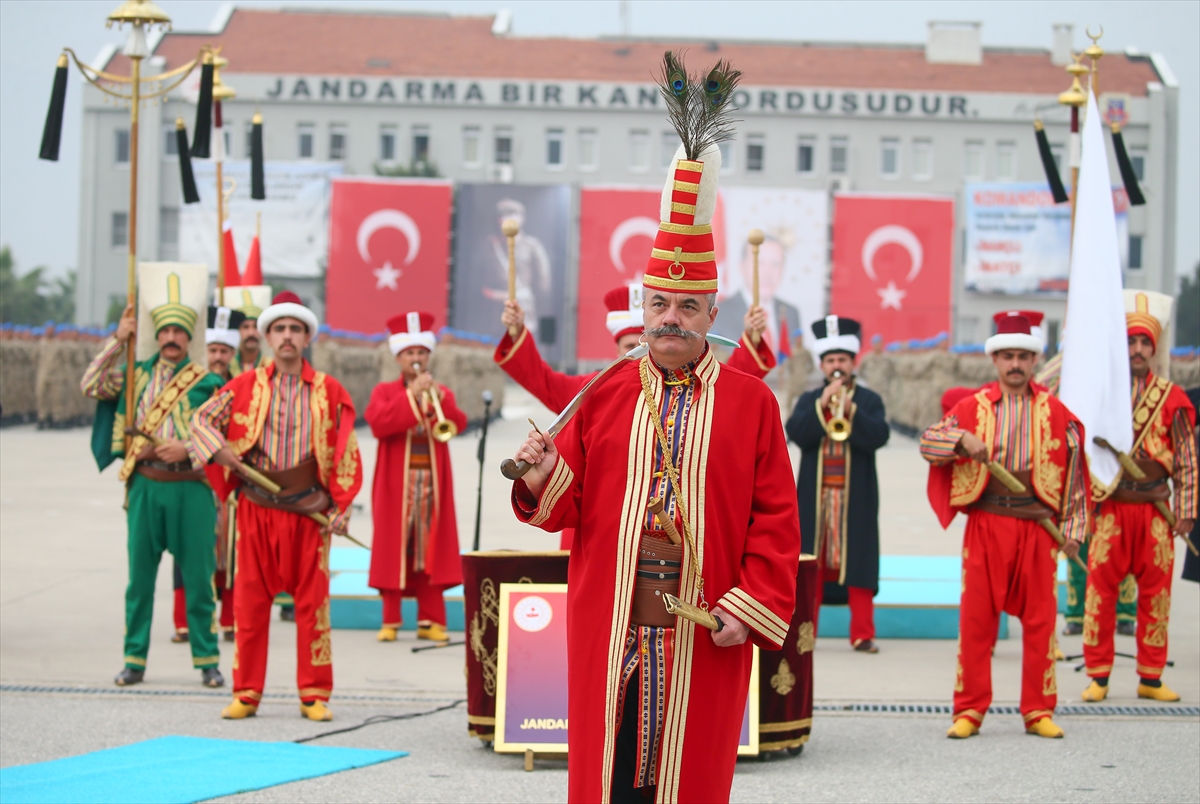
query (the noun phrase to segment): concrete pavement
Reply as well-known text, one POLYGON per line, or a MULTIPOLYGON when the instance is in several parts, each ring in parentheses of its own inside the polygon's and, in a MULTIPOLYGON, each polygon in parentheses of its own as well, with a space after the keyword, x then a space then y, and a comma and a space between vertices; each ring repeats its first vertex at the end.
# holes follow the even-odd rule
MULTIPOLYGON (((1200 741, 1200 719, 1192 717, 1129 718, 1063 715, 1068 740, 1051 742, 1024 736, 1017 716, 992 715, 981 737, 960 745, 944 739, 946 716, 847 714, 818 711, 812 740, 799 760, 740 763, 733 794, 735 801, 780 800, 1199 800, 1195 747, 1200 741)), ((0 430, 0 681, 5 685, 67 686, 108 690, 120 664, 125 567, 122 492, 113 468, 97 475, 84 430, 43 431, 22 427, 0 430)), ((147 682, 133 694, 0 692, 0 766, 57 758, 170 733, 283 741, 357 723, 375 714, 419 713, 464 697, 462 647, 411 654, 411 631, 394 644, 379 644, 367 630, 334 632, 335 675, 334 724, 308 724, 294 711, 294 626, 276 621, 272 627, 267 699, 258 719, 240 724, 218 719, 228 692, 206 694, 184 646, 170 644, 171 564, 162 562, 147 682)), ((246 801, 325 800, 563 800, 566 765, 547 761, 533 774, 522 773, 519 759, 494 755, 467 737, 462 709, 376 725, 326 740, 329 744, 404 749, 415 753, 408 759, 235 797, 246 801)), ((820 639, 814 657, 817 704, 864 702, 949 704, 955 664, 953 641, 884 641, 879 655, 854 654, 843 640, 820 639)), ((879 455, 882 549, 887 554, 955 555, 960 549, 962 521, 941 532, 924 498, 925 469, 912 440, 896 436, 879 455)), ((528 431, 527 416, 548 424, 553 414, 510 385, 503 420, 493 423, 485 469, 482 548, 549 549, 557 546, 557 538, 518 524, 508 508, 508 485, 495 469, 528 431)), ((1200 702, 1200 587, 1176 580, 1170 634, 1173 667, 1164 677, 1191 705, 1200 702)), ((461 545, 469 550, 475 516, 475 435, 452 441, 461 545)), ((1020 627, 998 646, 993 670, 997 704, 1015 704, 1019 693, 1020 627)), ((369 485, 376 445, 365 429, 360 434, 368 481, 350 530, 362 540, 371 540, 369 485)), ((1118 659, 1109 704, 1136 704, 1134 662, 1118 659)), ((1060 704, 1075 703, 1086 679, 1059 664, 1060 704)), ((223 642, 222 671, 230 678, 231 647, 223 642)), ((1064 651, 1080 653, 1077 637, 1063 639, 1064 651)), ((1118 636, 1118 650, 1132 651, 1134 640, 1118 636)))

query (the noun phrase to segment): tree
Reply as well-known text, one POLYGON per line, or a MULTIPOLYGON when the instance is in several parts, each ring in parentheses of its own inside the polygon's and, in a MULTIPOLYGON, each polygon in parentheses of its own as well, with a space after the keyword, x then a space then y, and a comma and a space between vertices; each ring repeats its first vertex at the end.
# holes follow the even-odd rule
POLYGON ((1176 346, 1200 346, 1200 262, 1197 263, 1190 277, 1186 275, 1181 277, 1180 290, 1176 304, 1176 346))
POLYGON ((5 245, 0 250, 0 322, 29 325, 39 325, 48 320, 67 322, 74 320, 75 308, 75 271, 70 271, 65 279, 61 278, 49 279, 44 276, 46 268, 40 265, 23 275, 17 275, 16 264, 9 246, 5 245))

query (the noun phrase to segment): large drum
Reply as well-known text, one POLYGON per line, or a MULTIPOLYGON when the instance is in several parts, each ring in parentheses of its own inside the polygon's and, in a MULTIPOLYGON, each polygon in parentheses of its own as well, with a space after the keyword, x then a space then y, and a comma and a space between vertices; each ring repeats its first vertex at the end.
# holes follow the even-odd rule
MULTIPOLYGON (((464 616, 468 647, 466 655, 468 734, 490 742, 494 735, 496 703, 499 587, 501 583, 567 583, 568 551, 533 552, 504 551, 478 551, 463 554, 464 616)), ((811 712, 811 692, 809 708, 811 712)))
POLYGON ((813 692, 814 607, 818 581, 816 556, 804 554, 800 559, 797 577, 796 607, 781 651, 761 651, 759 667, 759 753, 788 749, 795 753, 809 738, 812 724, 813 692))

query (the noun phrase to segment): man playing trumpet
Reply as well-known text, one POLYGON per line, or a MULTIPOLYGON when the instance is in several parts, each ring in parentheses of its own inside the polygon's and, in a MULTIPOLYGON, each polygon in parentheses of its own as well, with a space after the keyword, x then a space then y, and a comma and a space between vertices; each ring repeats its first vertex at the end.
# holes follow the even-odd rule
POLYGON ((961 739, 977 734, 992 699, 991 656, 1002 611, 1021 619, 1023 659, 1020 707, 1027 733, 1050 738, 1063 737, 1063 731, 1052 720, 1057 698, 1054 630, 1057 613, 1057 556, 1060 549, 1074 559, 1089 529, 1089 472, 1083 450, 1083 424, 1046 388, 1030 381, 1043 342, 1031 333, 1030 319, 1017 310, 995 315, 997 331, 984 345, 997 370, 998 380, 959 400, 942 420, 923 432, 920 453, 932 465, 928 485, 929 500, 944 528, 961 512, 968 514, 963 547, 958 660, 954 697, 954 723, 946 736, 961 739), (1018 492, 1002 481, 1014 477, 1026 491, 1018 492), (1061 546, 1050 530, 1060 531, 1061 546))
POLYGON ((813 323, 815 350, 827 382, 823 388, 808 392, 799 399, 786 428, 789 438, 801 448, 802 457, 798 487, 803 553, 816 554, 822 582, 815 588, 817 613, 825 596, 825 584, 829 584, 829 598, 835 602, 848 601, 850 610, 850 640, 854 650, 869 653, 879 652, 874 640, 873 597, 878 591, 879 565, 878 488, 874 453, 887 443, 890 432, 882 399, 874 392, 854 383, 853 370, 860 347, 861 326, 857 321, 833 315, 813 323))
POLYGON ((373 487, 372 510, 374 526, 369 583, 381 592, 383 612, 379 641, 394 641, 401 624, 401 597, 417 598, 417 638, 441 642, 447 641, 444 590, 462 583, 450 456, 448 440, 468 425, 449 388, 436 384, 428 370, 429 359, 436 344, 433 315, 423 312, 411 312, 388 319, 389 347, 401 369, 401 379, 374 387, 365 416, 379 443, 373 487))

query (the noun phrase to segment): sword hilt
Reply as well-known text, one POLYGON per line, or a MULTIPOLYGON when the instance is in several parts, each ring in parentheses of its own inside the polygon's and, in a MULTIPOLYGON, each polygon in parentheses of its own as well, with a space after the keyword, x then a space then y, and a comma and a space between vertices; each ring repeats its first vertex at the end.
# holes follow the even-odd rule
POLYGON ((511 458, 507 458, 502 461, 500 468, 502 475, 507 479, 513 481, 520 479, 532 468, 532 465, 525 461, 515 461, 511 458))

